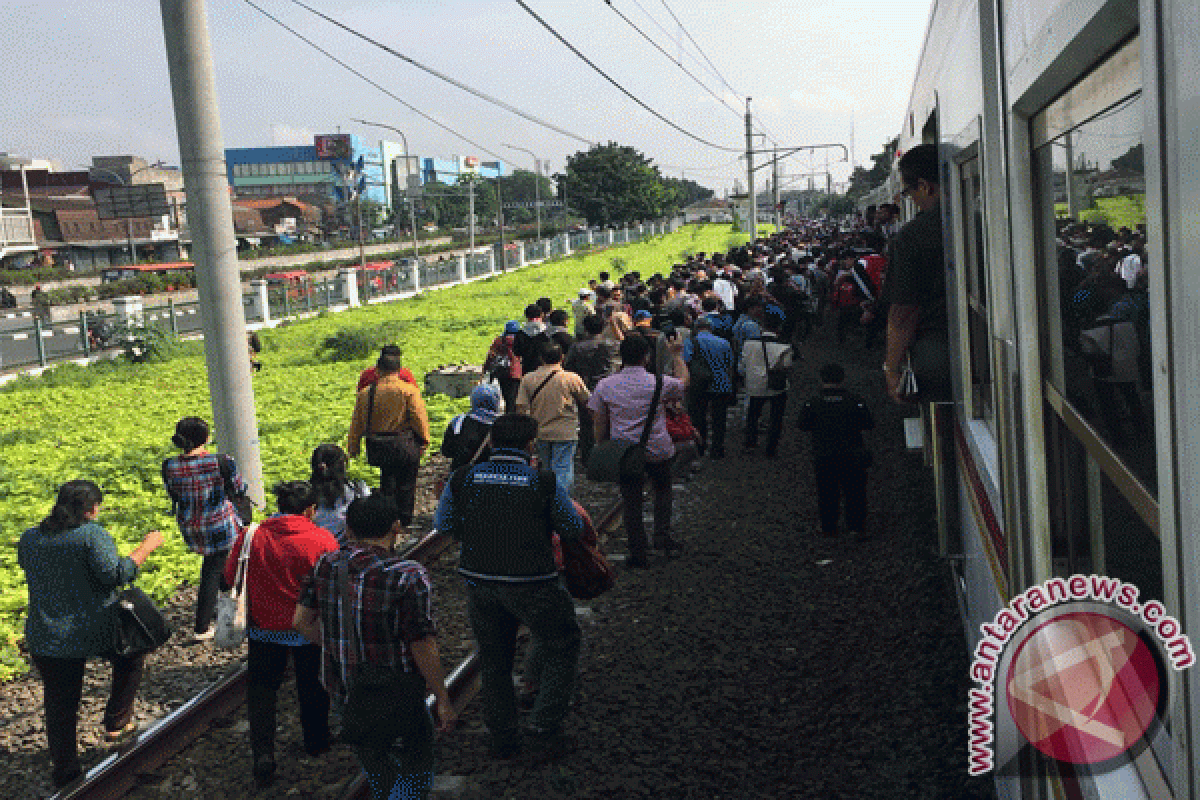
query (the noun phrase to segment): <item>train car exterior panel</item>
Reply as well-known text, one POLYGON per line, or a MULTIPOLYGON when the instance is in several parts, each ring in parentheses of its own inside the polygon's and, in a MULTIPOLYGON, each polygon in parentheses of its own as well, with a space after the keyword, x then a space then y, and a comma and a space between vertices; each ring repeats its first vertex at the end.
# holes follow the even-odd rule
MULTIPOLYGON (((899 142, 901 153, 922 142, 939 144, 955 394, 953 405, 923 409, 933 431, 953 431, 950 447, 938 433, 932 454, 944 552, 954 559, 970 646, 979 642, 978 628, 1018 593, 1051 577, 1090 572, 1119 578, 1158 600, 1189 630, 1200 629, 1200 548, 1191 532, 1200 529, 1200 308, 1200 106, 1200 5, 1189 0, 1034 0, 1022 3, 941 2, 934 7, 899 142), (1145 269, 1137 287, 1130 273, 1127 299, 1141 306, 1131 317, 1079 317, 1071 267, 1093 268, 1102 245, 1083 241, 1103 224, 1145 236, 1145 269), (1114 326, 1128 322, 1138 377, 1107 378, 1081 347, 1105 323, 1112 343, 1114 326)), ((1150 744, 1118 769, 1081 777, 1020 758, 996 779, 1000 796, 1131 798, 1200 798, 1195 738, 1200 728, 1200 670, 1167 674, 1170 702, 1163 726, 1146 737, 1150 744)), ((881 201, 898 189, 896 175, 876 193, 881 201)))

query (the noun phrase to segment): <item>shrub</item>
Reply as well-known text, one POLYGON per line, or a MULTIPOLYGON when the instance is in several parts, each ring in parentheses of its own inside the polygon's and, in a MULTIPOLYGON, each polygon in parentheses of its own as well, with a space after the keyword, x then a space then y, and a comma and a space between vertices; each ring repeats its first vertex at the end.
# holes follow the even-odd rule
POLYGON ((381 325, 372 327, 351 329, 341 328, 332 336, 326 338, 317 349, 317 358, 335 362, 360 360, 368 357, 385 344, 393 344, 399 341, 404 325, 399 322, 386 322, 381 325))

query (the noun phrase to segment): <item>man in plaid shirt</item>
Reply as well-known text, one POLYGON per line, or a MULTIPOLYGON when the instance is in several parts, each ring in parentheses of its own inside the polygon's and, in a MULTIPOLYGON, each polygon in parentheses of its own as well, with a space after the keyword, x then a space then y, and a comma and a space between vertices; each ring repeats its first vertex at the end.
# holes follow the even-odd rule
POLYGON ((426 687, 436 695, 440 731, 449 731, 457 716, 447 694, 432 615, 432 585, 423 565, 393 555, 399 513, 394 497, 374 494, 351 502, 346 514, 348 544, 340 550, 322 555, 301 588, 293 621, 294 628, 311 641, 320 642, 323 652, 321 681, 335 703, 344 704, 343 739, 353 745, 376 800, 392 797, 427 797, 433 781, 433 727, 425 702, 426 687), (391 747, 400 738, 400 747, 391 747))

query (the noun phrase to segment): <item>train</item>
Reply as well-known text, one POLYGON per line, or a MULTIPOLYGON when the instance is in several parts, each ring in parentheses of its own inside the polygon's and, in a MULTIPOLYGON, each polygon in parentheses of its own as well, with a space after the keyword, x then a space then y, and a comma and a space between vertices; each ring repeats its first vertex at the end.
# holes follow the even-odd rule
MULTIPOLYGON (((990 632, 1017 639, 1040 625, 1013 609, 1047 587, 1079 587, 1095 609, 1106 578, 1135 589, 1122 610, 1137 638, 1124 640, 1115 628, 1094 641, 1136 645, 1164 627, 1186 646, 1185 633, 1200 636, 1200 378, 1200 103, 1200 6, 1193 0, 935 0, 897 145, 898 156, 923 143, 937 146, 953 387, 952 402, 922 404, 923 447, 938 502, 938 540, 956 588, 976 682, 994 694, 971 693, 971 748, 988 743, 993 760, 983 765, 1000 798, 1200 798, 1200 669, 1156 656, 1130 685, 1126 668, 1083 648, 1058 655, 1059 683, 1022 702, 1015 653, 989 663, 990 632), (1102 714, 1116 686, 1131 707, 1144 689, 1142 726, 1130 732, 1102 714), (1119 752, 1104 759, 1053 749, 1053 737, 1085 735, 1084 751, 1111 734, 1119 752), (1112 279, 1133 252, 1141 274, 1122 286, 1112 279), (1079 687, 1099 687, 1096 697, 1069 698, 1079 687), (1040 733, 1021 727, 1033 717, 1040 733)), ((896 170, 865 202, 899 201, 908 219, 915 213, 896 170)))

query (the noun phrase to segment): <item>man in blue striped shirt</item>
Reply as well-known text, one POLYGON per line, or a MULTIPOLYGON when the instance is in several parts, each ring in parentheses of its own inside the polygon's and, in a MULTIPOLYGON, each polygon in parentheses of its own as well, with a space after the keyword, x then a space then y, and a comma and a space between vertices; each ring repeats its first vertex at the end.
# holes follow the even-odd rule
POLYGON ((694 425, 708 446, 713 459, 723 459, 726 428, 726 413, 734 398, 734 355, 730 343, 713 334, 711 319, 702 315, 694 324, 695 333, 685 344, 684 360, 688 363, 691 380, 688 392, 688 410, 694 425), (708 439, 708 410, 712 409, 712 438, 708 439))

